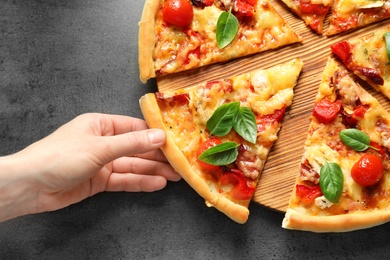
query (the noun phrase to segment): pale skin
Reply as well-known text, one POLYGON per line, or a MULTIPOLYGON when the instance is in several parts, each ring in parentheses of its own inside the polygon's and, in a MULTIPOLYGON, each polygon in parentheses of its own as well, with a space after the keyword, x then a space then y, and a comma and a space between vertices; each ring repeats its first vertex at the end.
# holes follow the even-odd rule
POLYGON ((177 181, 181 179, 180 175, 172 168, 159 148, 165 143, 165 132, 159 129, 149 129, 144 120, 125 116, 98 114, 84 114, 64 125, 52 134, 17 153, 0 158, 0 222, 24 215, 57 210, 104 191, 151 192, 159 190, 165 187, 168 181, 177 181))

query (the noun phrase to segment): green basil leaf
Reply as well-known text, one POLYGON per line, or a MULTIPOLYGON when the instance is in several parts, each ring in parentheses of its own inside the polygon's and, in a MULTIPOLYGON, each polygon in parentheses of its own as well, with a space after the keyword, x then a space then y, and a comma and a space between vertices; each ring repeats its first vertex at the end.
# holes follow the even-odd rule
POLYGON ((233 102, 231 103, 227 103, 220 106, 215 110, 213 114, 206 123, 206 126, 210 133, 211 134, 217 136, 223 136, 230 132, 230 131, 234 124, 234 118, 237 111, 239 110, 240 106, 240 102, 233 102))
POLYGON ((250 108, 246 107, 240 107, 236 113, 233 126, 236 132, 246 140, 252 143, 256 143, 257 135, 257 128, 256 119, 254 114, 250 108))
POLYGON ((233 41, 238 31, 239 25, 237 18, 230 12, 225 11, 220 14, 220 15, 217 21, 216 32, 216 38, 218 47, 221 49, 225 47, 233 41))
POLYGON ((238 155, 238 151, 237 147, 240 145, 235 142, 224 142, 224 143, 214 146, 208 149, 201 154, 198 158, 200 160, 209 164, 214 165, 227 165, 234 162, 236 159, 238 155))
POLYGON ((368 135, 362 131, 359 130, 354 128, 349 128, 351 129, 346 129, 342 130, 339 134, 340 138, 344 144, 350 148, 355 150, 358 151, 363 151, 370 147, 370 139, 368 135))
POLYGON ((332 202, 337 204, 339 201, 342 193, 344 178, 341 168, 337 163, 328 163, 325 159, 325 164, 321 167, 320 172, 320 187, 322 192, 326 199, 332 202))
POLYGON ((384 35, 385 39, 385 43, 387 55, 387 56, 390 61, 390 32, 386 32, 384 35))

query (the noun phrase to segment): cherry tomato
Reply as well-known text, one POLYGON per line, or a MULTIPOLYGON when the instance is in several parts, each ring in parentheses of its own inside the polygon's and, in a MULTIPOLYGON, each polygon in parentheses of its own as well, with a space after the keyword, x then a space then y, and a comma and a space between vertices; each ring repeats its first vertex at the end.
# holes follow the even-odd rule
POLYGON ((322 123, 326 124, 332 122, 337 116, 337 115, 341 108, 341 101, 339 100, 332 102, 330 100, 326 99, 319 100, 321 101, 316 102, 313 109, 313 113, 316 118, 322 123))
MULTIPOLYGON (((222 142, 220 139, 216 138, 212 138, 208 139, 202 143, 201 143, 199 148, 197 152, 197 157, 198 157, 205 151, 210 148, 222 143, 222 142)), ((197 159, 197 161, 201 167, 202 169, 210 171, 219 169, 220 167, 221 166, 212 165, 197 159)))
POLYGON ((168 23, 175 26, 181 27, 185 27, 191 24, 191 23, 193 19, 193 9, 191 3, 187 0, 168 0, 164 3, 162 11, 164 20, 168 23))
POLYGON ((303 203, 308 204, 312 203, 313 202, 315 198, 320 197, 322 194, 322 192, 319 185, 318 185, 311 187, 304 185, 297 184, 296 187, 296 193, 297 197, 299 197, 303 203))
POLYGON ((342 61, 344 64, 348 64, 351 58, 350 47, 349 43, 345 41, 341 41, 330 46, 331 49, 333 53, 337 55, 342 61))
POLYGON ((230 194, 234 199, 241 200, 247 200, 251 198, 256 188, 254 184, 253 186, 248 185, 245 175, 239 170, 237 169, 229 169, 223 173, 222 174, 220 178, 220 181, 222 185, 233 185, 233 187, 231 191, 230 190, 230 194))
POLYGON ((373 154, 364 154, 353 166, 351 170, 351 175, 356 183, 362 186, 371 186, 375 184, 382 178, 384 169, 381 159, 377 156, 373 154))

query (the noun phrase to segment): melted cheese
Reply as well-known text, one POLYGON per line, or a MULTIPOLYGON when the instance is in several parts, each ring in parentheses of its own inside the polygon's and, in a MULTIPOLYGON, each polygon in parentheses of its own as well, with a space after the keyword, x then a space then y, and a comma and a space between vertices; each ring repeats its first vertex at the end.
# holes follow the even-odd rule
MULTIPOLYGON (((213 84, 203 83, 193 87, 176 90, 170 93, 165 93, 164 96, 168 98, 185 93, 189 94, 189 103, 179 107, 175 106, 172 107, 170 100, 159 104, 162 112, 163 118, 168 134, 183 153, 196 173, 203 176, 203 172, 196 160, 196 153, 201 143, 211 137, 206 127, 207 121, 218 107, 227 102, 240 101, 242 106, 247 106, 257 115, 262 115, 273 114, 275 110, 279 109, 284 106, 291 104, 293 96, 293 89, 302 68, 303 64, 298 58, 275 69, 263 70, 247 73, 224 80, 218 81, 213 84), (279 71, 282 78, 278 78, 271 74, 279 71), (277 79, 284 80, 284 84, 277 82, 273 82, 277 79), (252 86, 253 82, 257 87, 252 86), (261 103, 260 107, 257 103, 261 103)), ((280 127, 280 123, 268 125, 263 132, 258 136, 256 144, 249 143, 238 136, 234 130, 230 131, 227 135, 219 138, 224 142, 229 141, 234 141, 245 146, 250 155, 254 155, 256 159, 257 171, 256 175, 246 177, 257 180, 272 145, 277 138, 277 134, 280 127)), ((231 187, 220 187, 210 180, 209 187, 216 192, 224 192, 228 193, 231 187)))
POLYGON ((346 14, 358 9, 366 9, 371 8, 382 7, 383 6, 385 1, 377 0, 342 0, 337 2, 337 6, 336 7, 338 11, 342 14, 346 14))
POLYGON ((160 75, 176 72, 217 62, 225 61, 270 49, 276 48, 288 44, 301 41, 300 37, 285 23, 283 19, 274 9, 267 0, 258 0, 254 20, 250 23, 240 26, 239 31, 233 42, 223 49, 218 48, 216 40, 216 25, 219 17, 223 10, 214 5, 202 8, 193 7, 194 17, 189 29, 184 30, 173 26, 167 26, 163 20, 162 14, 158 12, 156 18, 156 45, 154 49, 153 56, 155 71, 160 75), (197 55, 190 55, 196 50, 197 55))
MULTIPOLYGON (((386 27, 363 37, 359 37, 348 40, 350 45, 352 58, 352 62, 349 66, 355 66, 369 68, 373 69, 381 75, 384 81, 384 85, 378 85, 370 81, 367 82, 372 85, 375 89, 380 91, 386 96, 390 99, 390 63, 386 51, 384 35, 386 32, 390 32, 390 26, 386 27)), ((363 79, 367 81, 367 76, 356 70, 353 72, 363 79)), ((390 2, 387 2, 388 8, 390 11, 390 2)))

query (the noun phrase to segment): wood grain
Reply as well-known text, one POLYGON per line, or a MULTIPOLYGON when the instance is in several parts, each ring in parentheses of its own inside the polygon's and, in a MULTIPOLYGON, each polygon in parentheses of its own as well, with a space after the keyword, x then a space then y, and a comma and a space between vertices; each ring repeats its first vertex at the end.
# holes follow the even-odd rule
MULTIPOLYGON (((334 57, 329 48, 331 44, 348 38, 366 34, 378 28, 384 27, 389 21, 384 21, 350 32, 330 37, 318 35, 310 30, 298 17, 291 13, 281 1, 269 0, 279 13, 304 40, 303 42, 253 55, 221 64, 216 64, 193 70, 157 78, 157 85, 160 92, 191 86, 201 82, 224 78, 261 68, 265 69, 291 60, 297 56, 305 63, 296 87, 292 105, 287 111, 277 140, 272 148, 264 168, 256 191, 253 198, 254 202, 278 211, 285 211, 288 205, 290 196, 298 173, 300 161, 303 153, 303 145, 305 141, 309 124, 309 118, 321 78, 322 72, 329 56, 334 57)), ((379 93, 375 92, 370 86, 352 75, 366 90, 378 99, 385 109, 389 110, 390 102, 379 93)), ((325 33, 329 25, 325 23, 324 29, 325 33)))

